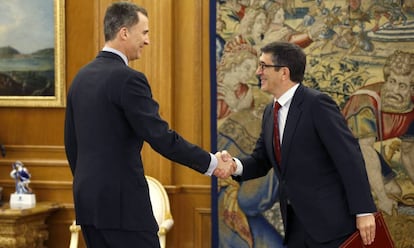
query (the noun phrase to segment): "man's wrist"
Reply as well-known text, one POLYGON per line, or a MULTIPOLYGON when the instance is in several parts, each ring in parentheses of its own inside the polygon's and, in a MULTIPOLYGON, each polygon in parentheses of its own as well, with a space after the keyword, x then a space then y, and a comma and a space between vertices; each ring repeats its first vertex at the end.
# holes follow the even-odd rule
POLYGON ((238 158, 234 158, 233 156, 232 160, 236 163, 236 169, 234 173, 233 172, 233 176, 241 176, 243 172, 243 166, 241 162, 238 158))
POLYGON ((218 165, 218 161, 214 154, 210 153, 211 158, 209 168, 207 170, 204 174, 204 175, 211 176, 212 176, 214 172, 218 165))

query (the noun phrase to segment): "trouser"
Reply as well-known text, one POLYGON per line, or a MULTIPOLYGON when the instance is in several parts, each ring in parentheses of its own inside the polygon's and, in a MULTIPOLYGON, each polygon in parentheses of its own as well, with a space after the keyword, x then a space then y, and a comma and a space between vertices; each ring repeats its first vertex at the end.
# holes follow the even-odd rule
POLYGON ((146 248, 160 248, 159 238, 156 232, 142 231, 132 231, 116 229, 97 229, 96 227, 88 225, 82 225, 81 228, 84 238, 86 244, 88 248, 123 248, 128 247, 135 248, 133 247, 146 248))

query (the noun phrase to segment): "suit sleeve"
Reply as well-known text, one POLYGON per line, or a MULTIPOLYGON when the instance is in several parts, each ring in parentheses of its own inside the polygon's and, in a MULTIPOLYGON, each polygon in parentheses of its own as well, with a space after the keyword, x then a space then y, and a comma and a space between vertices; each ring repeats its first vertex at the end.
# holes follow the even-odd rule
POLYGON ((144 75, 138 74, 127 80, 122 90, 121 97, 121 104, 125 112, 125 114, 135 134, 150 144, 153 149, 167 158, 184 165, 188 166, 201 173, 205 173, 208 169, 211 160, 210 153, 203 150, 198 146, 187 141, 176 132, 169 128, 168 123, 161 118, 159 114, 159 105, 152 97, 151 89, 144 75))
POLYGON ((273 121, 269 120, 273 106, 270 103, 265 109, 263 114, 261 132, 257 141, 254 149, 251 155, 240 159, 243 166, 243 175, 240 177, 236 177, 236 180, 247 180, 260 177, 266 175, 272 167, 272 165, 269 159, 269 156, 274 156, 274 153, 268 154, 269 147, 266 146, 265 141, 265 135, 273 135, 273 129, 270 129, 266 126, 273 125, 273 121))
POLYGON ((64 137, 65 150, 72 174, 73 176, 75 173, 76 168, 77 148, 77 142, 75 132, 74 120, 73 119, 72 104, 70 96, 70 92, 69 95, 66 110, 65 116, 64 137))
POLYGON ((320 94, 313 103, 312 110, 313 121, 320 137, 332 160, 343 182, 345 189, 351 214, 365 213, 370 212, 375 212, 376 210, 373 200, 362 154, 357 139, 353 136, 346 123, 344 118, 335 102, 331 98, 324 94, 320 94))

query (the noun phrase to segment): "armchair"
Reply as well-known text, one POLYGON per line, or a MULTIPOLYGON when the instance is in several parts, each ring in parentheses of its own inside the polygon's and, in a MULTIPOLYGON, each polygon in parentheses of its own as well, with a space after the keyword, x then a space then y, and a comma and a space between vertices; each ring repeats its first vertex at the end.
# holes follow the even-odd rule
MULTIPOLYGON (((160 248, 166 248, 166 233, 170 230, 174 223, 170 210, 169 199, 164 187, 159 181, 152 177, 146 176, 149 188, 151 202, 154 216, 159 226, 159 230, 158 234, 160 242, 160 248)), ((69 248, 78 248, 79 232, 81 228, 74 220, 69 228, 71 235, 70 244, 69 248)))
POLYGON ((79 233, 81 229, 80 225, 76 225, 76 221, 74 219, 73 222, 69 228, 69 229, 71 233, 70 243, 69 248, 78 248, 79 234, 79 233))
POLYGON ((151 202, 153 210, 154 216, 159 226, 159 230, 158 235, 160 240, 160 244, 161 248, 166 248, 166 233, 170 230, 174 223, 170 210, 170 205, 168 196, 166 190, 160 182, 154 178, 149 176, 146 176, 149 188, 151 202))

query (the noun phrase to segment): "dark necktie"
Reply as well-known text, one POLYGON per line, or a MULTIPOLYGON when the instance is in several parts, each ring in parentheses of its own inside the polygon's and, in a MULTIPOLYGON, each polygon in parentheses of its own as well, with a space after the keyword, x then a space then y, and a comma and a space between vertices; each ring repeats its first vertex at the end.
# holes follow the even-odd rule
POLYGON ((275 157, 278 164, 280 167, 281 156, 280 137, 278 121, 278 112, 281 106, 277 101, 274 104, 274 147, 275 157))

